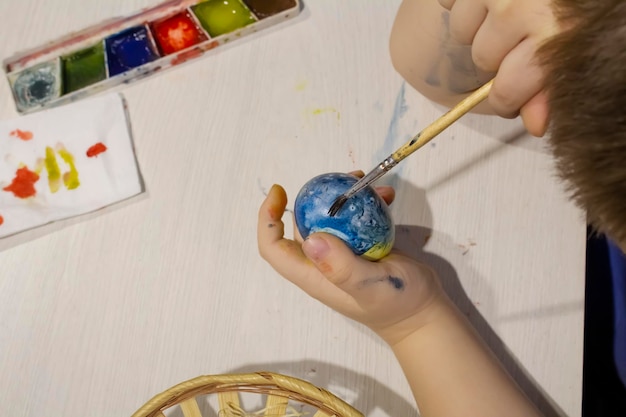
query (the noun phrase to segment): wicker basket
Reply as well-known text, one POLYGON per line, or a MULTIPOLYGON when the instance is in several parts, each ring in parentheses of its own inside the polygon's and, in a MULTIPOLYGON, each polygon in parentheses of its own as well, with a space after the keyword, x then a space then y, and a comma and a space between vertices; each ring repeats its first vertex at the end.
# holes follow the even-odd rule
POLYGON ((298 416, 302 414, 295 412, 294 404, 311 407, 317 410, 311 417, 364 417, 360 412, 331 393, 299 379, 269 372, 258 372, 247 374, 232 374, 205 376, 200 376, 176 385, 152 398, 132 415, 132 417, 164 417, 164 411, 178 405, 185 417, 202 417, 201 411, 196 398, 210 394, 216 394, 218 398, 219 410, 218 417, 269 417, 298 416), (263 410, 250 413, 241 408, 240 393, 254 393, 267 396, 263 410))

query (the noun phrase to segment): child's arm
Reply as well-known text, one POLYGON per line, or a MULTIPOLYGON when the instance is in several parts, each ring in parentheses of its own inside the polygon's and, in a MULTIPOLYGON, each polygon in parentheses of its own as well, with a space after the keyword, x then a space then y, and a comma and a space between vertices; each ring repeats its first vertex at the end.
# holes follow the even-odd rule
POLYGON ((495 83, 487 103, 480 106, 477 111, 484 113, 495 113, 504 117, 515 117, 520 113, 529 132, 538 136, 544 135, 547 126, 548 114, 547 102, 543 89, 543 72, 535 58, 535 53, 540 46, 560 30, 553 13, 550 0, 403 0, 391 33, 390 46, 391 57, 395 68, 413 87, 432 100, 447 106, 454 106, 468 93, 495 76, 495 83))
MULTIPOLYGON (((275 270, 313 297, 346 316, 367 325, 391 346, 407 377, 418 405, 422 416, 482 416, 537 416, 538 413, 463 317, 442 291, 435 273, 428 267, 395 251, 378 262, 369 262, 355 255, 342 241, 328 234, 314 234, 305 241, 285 239, 282 219, 288 198, 281 186, 273 186, 259 211, 258 230, 259 251, 275 270)), ((393 198, 393 194, 387 193, 387 202, 393 198)))

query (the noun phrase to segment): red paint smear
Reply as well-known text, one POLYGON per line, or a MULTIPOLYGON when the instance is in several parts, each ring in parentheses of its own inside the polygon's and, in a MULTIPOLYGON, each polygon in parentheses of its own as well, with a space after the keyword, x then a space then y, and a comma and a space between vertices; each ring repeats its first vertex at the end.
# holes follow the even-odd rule
POLYGON ((104 152, 108 149, 107 148, 103 143, 99 142, 89 148, 86 152, 87 157, 95 157, 104 152))
POLYGON ((4 223, 4 219, 0 214, 0 226, 4 223))
POLYGON ((18 138, 25 141, 31 140, 33 137, 33 133, 29 131, 23 131, 19 129, 17 129, 10 132, 10 135, 18 138))
POLYGON ((23 167, 16 171, 16 175, 11 184, 3 189, 5 191, 12 192, 16 197, 21 198, 26 198, 34 196, 36 192, 34 185, 39 179, 39 175, 37 173, 30 171, 27 167, 23 167))
POLYGON ((168 55, 187 48, 207 40, 207 38, 198 28, 189 15, 185 12, 173 16, 167 19, 153 24, 153 29, 158 45, 164 54, 168 55))

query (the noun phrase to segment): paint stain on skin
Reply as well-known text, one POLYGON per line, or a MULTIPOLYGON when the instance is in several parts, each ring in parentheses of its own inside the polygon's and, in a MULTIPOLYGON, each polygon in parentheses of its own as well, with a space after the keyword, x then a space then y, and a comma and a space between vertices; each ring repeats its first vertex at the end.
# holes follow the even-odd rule
POLYGON ((320 115, 326 113, 335 113, 338 121, 339 121, 341 116, 339 111, 336 109, 332 107, 328 107, 324 108, 317 108, 312 110, 311 113, 314 115, 320 115))
POLYGON ((373 278, 362 281, 359 285, 362 288, 364 288, 374 284, 384 283, 385 282, 391 285, 395 289, 399 291, 404 291, 406 287, 404 280, 397 277, 390 276, 383 278, 373 278))
POLYGON ((99 142, 89 148, 86 152, 87 157, 92 158, 92 157, 96 157, 100 154, 107 151, 107 147, 103 143, 99 142))
POLYGON ((2 189, 5 191, 13 193, 15 197, 23 199, 36 195, 36 190, 34 185, 39 179, 39 175, 36 173, 31 171, 25 166, 18 169, 10 185, 2 189))
POLYGON ((67 165, 69 166, 70 170, 63 174, 63 181, 66 188, 70 190, 78 188, 80 184, 78 172, 75 166, 74 157, 73 155, 64 149, 59 149, 58 153, 67 165))
POLYGON ((55 193, 59 190, 61 181, 61 173, 56 157, 54 150, 50 147, 46 147, 46 155, 44 161, 45 167, 48 174, 48 183, 51 193, 55 193))
POLYGON ((33 133, 29 131, 23 131, 19 129, 16 129, 10 132, 10 136, 18 138, 24 141, 27 141, 32 139, 33 137, 33 133))
POLYGON ((389 276, 387 280, 394 288, 401 291, 405 289, 405 284, 403 280, 397 277, 389 276))

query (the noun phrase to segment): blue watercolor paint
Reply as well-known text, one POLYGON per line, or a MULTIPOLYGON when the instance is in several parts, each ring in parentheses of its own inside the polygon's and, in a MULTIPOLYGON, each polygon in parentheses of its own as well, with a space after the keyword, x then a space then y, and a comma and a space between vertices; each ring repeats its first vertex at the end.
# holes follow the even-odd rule
POLYGON ((392 276, 389 276, 387 279, 388 281, 395 289, 403 291, 405 289, 405 285, 404 281, 400 278, 392 276))
MULTIPOLYGON (((400 121, 409 109, 405 98, 406 86, 406 82, 402 82, 401 86, 396 98, 392 115, 382 147, 377 154, 373 163, 377 164, 394 152, 403 144, 409 140, 412 135, 400 133, 400 121)), ((397 179, 398 175, 391 175, 387 175, 386 182, 384 176, 381 182, 396 187, 397 179)), ((392 172, 399 175, 402 169, 402 165, 398 165, 392 172)))
POLYGON ((107 55, 107 61, 110 77, 119 74, 157 59, 159 56, 148 30, 145 26, 140 26, 128 29, 107 38, 105 42, 107 55))
POLYGON ((329 209, 335 200, 357 182, 357 178, 349 174, 337 173, 321 174, 305 184, 297 195, 294 205, 294 214, 296 225, 302 237, 306 239, 311 233, 324 232, 332 234, 343 240, 356 254, 371 260, 377 260, 387 255, 392 248, 395 237, 395 230, 391 214, 387 205, 372 187, 367 187, 349 199, 341 210, 333 217, 328 214, 329 209))

